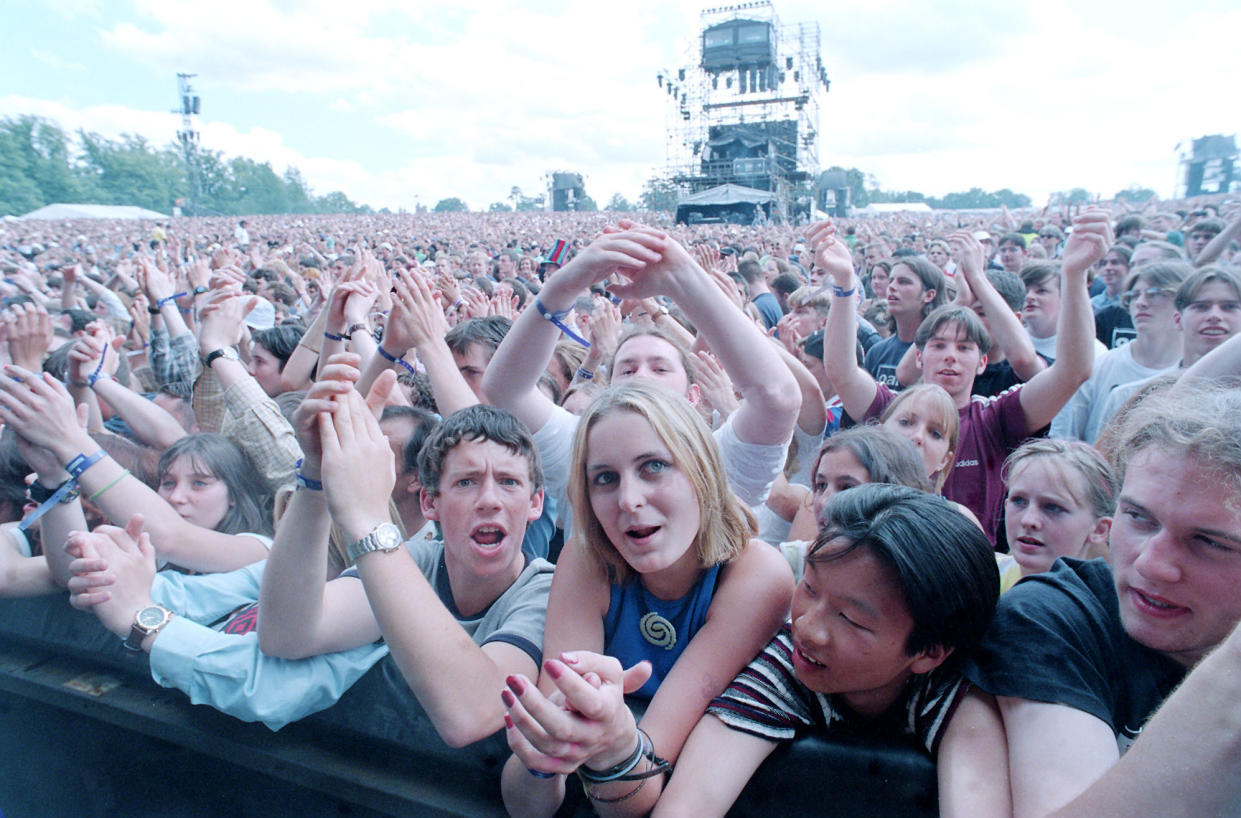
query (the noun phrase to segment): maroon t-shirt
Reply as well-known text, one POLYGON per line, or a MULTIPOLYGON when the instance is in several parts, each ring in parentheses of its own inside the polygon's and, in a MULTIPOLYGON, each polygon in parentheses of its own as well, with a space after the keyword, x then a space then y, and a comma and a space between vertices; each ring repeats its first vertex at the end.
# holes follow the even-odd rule
MULTIPOLYGON (((1017 385, 993 397, 974 396, 966 407, 959 409, 960 435, 955 464, 943 488, 943 496, 970 509, 978 518, 991 542, 995 543, 1005 494, 1002 467, 1007 456, 1029 436, 1019 397, 1022 385, 1017 385)), ((897 395, 884 385, 877 383, 876 395, 863 420, 877 419, 897 395)))

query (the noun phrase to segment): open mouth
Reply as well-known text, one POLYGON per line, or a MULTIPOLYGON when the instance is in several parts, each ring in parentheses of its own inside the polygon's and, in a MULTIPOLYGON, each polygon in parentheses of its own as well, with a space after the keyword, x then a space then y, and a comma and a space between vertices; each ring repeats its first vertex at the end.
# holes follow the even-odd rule
POLYGON ((814 667, 825 668, 826 665, 814 659, 804 652, 800 647, 795 644, 794 646, 794 650, 797 656, 805 663, 814 667))
POLYGON ((1027 553, 1035 552, 1044 547, 1043 543, 1035 538, 1027 536, 1016 538, 1015 543, 1020 550, 1027 553))
POLYGON ((503 540, 505 536, 505 532, 502 528, 492 525, 483 525, 474 529, 471 534, 471 538, 478 546, 489 549, 497 547, 503 540))
POLYGON ((660 528, 659 526, 644 526, 640 527, 633 527, 626 530, 626 535, 631 539, 637 541, 646 540, 653 536, 660 528))
POLYGON ((1131 587, 1130 591, 1133 596, 1139 609, 1157 617, 1175 616, 1189 611, 1188 609, 1163 598, 1146 593, 1131 587))

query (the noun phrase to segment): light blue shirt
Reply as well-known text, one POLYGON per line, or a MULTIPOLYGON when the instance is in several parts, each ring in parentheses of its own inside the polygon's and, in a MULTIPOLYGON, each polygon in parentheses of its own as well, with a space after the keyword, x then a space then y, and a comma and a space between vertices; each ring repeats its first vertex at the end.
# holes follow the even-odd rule
POLYGON ((259 650, 257 630, 244 635, 222 633, 207 625, 221 620, 240 607, 258 601, 265 560, 235 571, 203 575, 187 575, 163 571, 154 578, 151 599, 177 613, 153 643, 150 654, 151 675, 161 686, 181 689, 194 704, 205 704, 244 721, 260 721, 273 730, 331 706, 389 650, 383 643, 373 643, 348 650, 294 660, 266 656, 259 650))

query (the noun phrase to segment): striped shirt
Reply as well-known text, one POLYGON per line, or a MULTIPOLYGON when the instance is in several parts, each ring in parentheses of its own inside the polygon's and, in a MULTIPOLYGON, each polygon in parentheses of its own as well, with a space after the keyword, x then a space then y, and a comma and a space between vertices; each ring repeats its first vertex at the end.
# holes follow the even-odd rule
POLYGON ((840 697, 811 691, 797 679, 792 664, 791 627, 788 622, 764 649, 709 706, 707 712, 717 717, 731 728, 774 742, 793 740, 799 730, 818 729, 833 735, 845 734, 889 738, 911 736, 934 757, 942 733, 957 705, 968 689, 968 684, 957 671, 941 669, 911 677, 898 701, 885 713, 873 719, 855 714, 840 697))

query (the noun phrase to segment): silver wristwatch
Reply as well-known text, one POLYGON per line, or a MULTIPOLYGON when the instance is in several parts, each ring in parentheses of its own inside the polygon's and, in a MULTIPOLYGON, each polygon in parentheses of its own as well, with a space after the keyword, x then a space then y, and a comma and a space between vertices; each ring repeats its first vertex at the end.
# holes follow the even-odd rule
POLYGON ((350 564, 355 563, 361 555, 376 551, 392 552, 402 546, 403 540, 400 530, 395 524, 389 522, 380 524, 364 537, 348 545, 347 554, 350 564))

